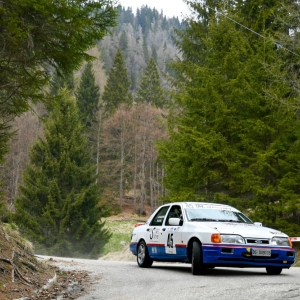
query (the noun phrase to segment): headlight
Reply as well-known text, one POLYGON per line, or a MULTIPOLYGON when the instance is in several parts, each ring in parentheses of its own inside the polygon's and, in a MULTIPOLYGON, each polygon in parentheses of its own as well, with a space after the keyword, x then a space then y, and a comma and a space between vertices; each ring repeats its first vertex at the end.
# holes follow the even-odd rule
POLYGON ((221 235, 221 237, 222 243, 235 244, 245 244, 245 241, 243 237, 239 235, 221 235))
POLYGON ((290 246, 291 242, 290 244, 289 238, 285 237, 273 237, 271 241, 272 246, 273 245, 284 246, 290 246))

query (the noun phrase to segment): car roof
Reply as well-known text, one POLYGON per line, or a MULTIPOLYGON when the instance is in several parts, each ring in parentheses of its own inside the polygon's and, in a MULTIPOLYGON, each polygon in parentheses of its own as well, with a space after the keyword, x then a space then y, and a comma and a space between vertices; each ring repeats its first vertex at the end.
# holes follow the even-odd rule
POLYGON ((238 211, 237 209, 231 206, 224 204, 215 203, 201 202, 170 202, 172 203, 167 203, 163 205, 181 205, 185 208, 194 208, 194 209, 199 208, 210 209, 208 208, 215 209, 220 209, 227 210, 238 211))

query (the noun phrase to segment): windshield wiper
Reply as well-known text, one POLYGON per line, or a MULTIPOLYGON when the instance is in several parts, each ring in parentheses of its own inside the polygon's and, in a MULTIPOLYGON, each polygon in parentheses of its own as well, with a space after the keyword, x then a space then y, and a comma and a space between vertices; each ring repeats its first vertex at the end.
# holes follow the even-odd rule
POLYGON ((218 221, 225 222, 230 222, 241 223, 245 223, 240 220, 220 220, 218 221))
POLYGON ((189 220, 192 221, 215 221, 213 222, 218 221, 219 221, 219 220, 207 218, 193 218, 189 220))

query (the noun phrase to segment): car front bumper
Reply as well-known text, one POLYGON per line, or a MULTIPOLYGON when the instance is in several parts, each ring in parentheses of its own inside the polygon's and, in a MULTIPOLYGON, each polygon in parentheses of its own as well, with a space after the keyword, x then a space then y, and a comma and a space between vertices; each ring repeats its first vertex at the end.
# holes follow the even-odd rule
POLYGON ((245 267, 268 267, 272 266, 277 267, 288 268, 295 262, 296 252, 292 248, 286 247, 262 247, 250 245, 245 246, 235 245, 226 245, 220 244, 216 245, 208 244, 202 244, 203 256, 203 263, 216 266, 222 266, 245 267), (271 256, 253 256, 253 249, 267 250, 271 250, 271 256))

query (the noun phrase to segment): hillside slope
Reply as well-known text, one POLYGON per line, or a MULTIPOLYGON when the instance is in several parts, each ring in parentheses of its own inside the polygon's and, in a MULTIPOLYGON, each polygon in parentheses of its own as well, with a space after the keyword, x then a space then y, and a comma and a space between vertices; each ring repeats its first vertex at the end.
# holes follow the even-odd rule
POLYGON ((20 237, 17 231, 9 225, 0 223, 0 300, 22 299, 22 300, 45 299, 45 300, 62 298, 67 299, 75 299, 84 293, 89 280, 88 272, 63 272, 56 267, 52 265, 53 259, 47 260, 35 256, 33 252, 32 245, 27 241, 20 237))

